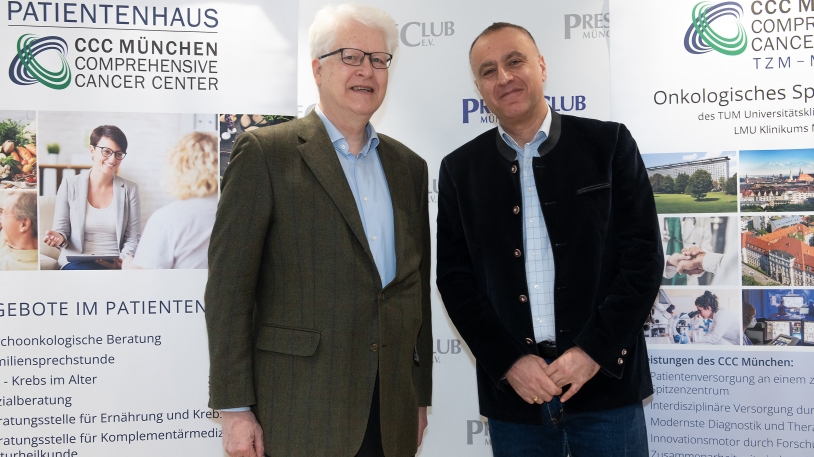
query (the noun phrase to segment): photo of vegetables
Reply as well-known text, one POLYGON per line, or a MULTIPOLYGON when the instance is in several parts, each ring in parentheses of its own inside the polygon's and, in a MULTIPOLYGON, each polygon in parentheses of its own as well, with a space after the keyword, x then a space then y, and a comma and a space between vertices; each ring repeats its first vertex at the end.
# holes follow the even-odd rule
POLYGON ((38 182, 37 165, 36 130, 36 121, 33 117, 33 112, 19 111, 0 111, 0 190, 15 188, 26 189, 35 188, 38 182))

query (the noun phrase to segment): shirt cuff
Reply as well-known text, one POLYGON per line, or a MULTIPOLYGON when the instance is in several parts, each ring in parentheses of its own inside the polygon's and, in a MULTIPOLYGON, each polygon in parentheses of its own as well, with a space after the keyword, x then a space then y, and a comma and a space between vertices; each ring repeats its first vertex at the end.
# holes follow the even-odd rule
POLYGON ((217 411, 224 412, 238 412, 249 411, 251 407, 245 406, 247 407, 241 407, 222 409, 221 409, 217 411))

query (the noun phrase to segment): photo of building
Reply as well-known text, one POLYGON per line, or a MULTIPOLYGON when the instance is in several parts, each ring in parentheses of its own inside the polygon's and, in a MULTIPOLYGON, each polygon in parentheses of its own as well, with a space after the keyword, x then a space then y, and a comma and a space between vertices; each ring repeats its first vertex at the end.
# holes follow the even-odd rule
POLYGON ((738 161, 735 151, 721 151, 719 152, 693 153, 649 153, 642 156, 655 198, 657 210, 660 214, 717 213, 737 212, 738 177, 737 179, 738 161))
POLYGON ((774 285, 803 286, 814 286, 814 231, 811 226, 811 216, 793 216, 789 217, 779 217, 768 221, 763 225, 758 224, 750 217, 742 217, 742 227, 746 225, 746 230, 742 232, 741 245, 743 259, 742 276, 743 285, 768 286, 774 285))
POLYGON ((648 176, 652 176, 657 173, 666 176, 677 178, 679 174, 684 174, 691 176, 696 170, 704 170, 710 173, 714 181, 723 182, 730 177, 729 166, 730 158, 726 156, 714 158, 675 163, 665 165, 649 167, 647 169, 648 176))

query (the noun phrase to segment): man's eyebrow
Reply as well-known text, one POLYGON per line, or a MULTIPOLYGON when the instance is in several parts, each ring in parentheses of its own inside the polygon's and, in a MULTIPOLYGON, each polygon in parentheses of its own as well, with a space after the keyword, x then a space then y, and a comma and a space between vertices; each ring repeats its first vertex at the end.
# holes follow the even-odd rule
MULTIPOLYGON (((508 53, 501 57, 501 61, 507 61, 517 57, 524 59, 527 59, 526 55, 519 51, 515 50, 508 53)), ((482 73, 485 68, 487 67, 496 65, 496 62, 493 60, 489 60, 484 62, 479 66, 478 70, 478 74, 482 73)))
POLYGON ((493 66, 497 63, 493 60, 487 60, 480 65, 478 69, 478 74, 481 74, 486 67, 493 66))
POLYGON ((513 51, 503 56, 502 60, 506 61, 511 59, 515 57, 519 57, 524 59, 526 58, 525 54, 524 54, 519 51, 513 51))

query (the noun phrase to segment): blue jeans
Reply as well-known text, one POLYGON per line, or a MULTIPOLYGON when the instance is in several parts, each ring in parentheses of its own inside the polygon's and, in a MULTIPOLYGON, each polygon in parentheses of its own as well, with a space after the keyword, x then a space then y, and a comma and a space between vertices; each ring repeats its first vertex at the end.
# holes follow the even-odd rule
POLYGON ((564 415, 559 397, 555 397, 552 401, 541 406, 543 425, 513 423, 489 419, 488 423, 492 448, 494 457, 529 457, 538 456, 567 457, 648 457, 648 446, 645 419, 641 403, 609 410, 564 415))

